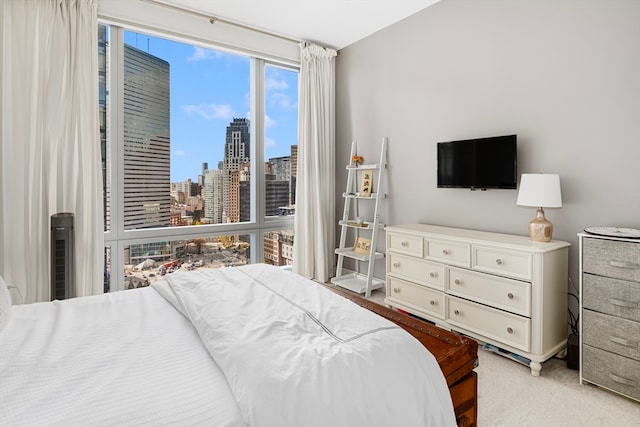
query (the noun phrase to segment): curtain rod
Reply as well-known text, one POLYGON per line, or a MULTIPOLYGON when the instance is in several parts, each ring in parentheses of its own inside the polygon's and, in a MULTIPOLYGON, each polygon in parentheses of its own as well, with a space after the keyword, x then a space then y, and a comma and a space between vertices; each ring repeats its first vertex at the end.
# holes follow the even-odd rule
POLYGON ((170 9, 190 14, 208 19, 211 24, 218 22, 256 32, 296 43, 300 43, 302 41, 293 38, 270 32, 246 25, 220 18, 190 9, 180 7, 160 1, 154 0, 141 0, 150 3, 170 9))

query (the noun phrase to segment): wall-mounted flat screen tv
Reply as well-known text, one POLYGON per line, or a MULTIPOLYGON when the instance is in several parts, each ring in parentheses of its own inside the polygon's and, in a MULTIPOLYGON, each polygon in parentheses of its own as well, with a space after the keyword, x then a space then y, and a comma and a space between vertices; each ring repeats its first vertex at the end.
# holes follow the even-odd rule
POLYGON ((517 189, 517 135, 506 135, 490 137, 442 142, 437 143, 437 188, 465 188, 485 190, 490 189, 517 189))

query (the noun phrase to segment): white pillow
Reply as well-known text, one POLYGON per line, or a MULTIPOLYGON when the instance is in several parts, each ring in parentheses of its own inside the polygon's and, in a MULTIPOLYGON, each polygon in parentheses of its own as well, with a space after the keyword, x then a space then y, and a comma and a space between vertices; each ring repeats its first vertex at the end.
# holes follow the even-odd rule
POLYGON ((8 320, 12 305, 11 296, 9 291, 7 285, 1 275, 0 277, 0 332, 8 320))

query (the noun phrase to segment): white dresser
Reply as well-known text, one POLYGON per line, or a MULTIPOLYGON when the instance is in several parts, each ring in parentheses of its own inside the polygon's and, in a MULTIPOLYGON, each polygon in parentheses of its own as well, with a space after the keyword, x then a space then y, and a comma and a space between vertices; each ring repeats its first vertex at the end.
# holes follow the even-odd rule
POLYGON ((543 362, 563 351, 566 346, 568 331, 567 314, 568 254, 569 242, 553 241, 547 243, 533 242, 527 237, 421 224, 387 226, 387 279, 385 303, 431 321, 440 326, 457 331, 529 359, 532 376, 539 376, 543 362))
POLYGON ((587 382, 598 385, 640 401, 640 240, 612 238, 580 233, 580 263, 581 267, 580 296, 580 345, 581 349, 580 374, 581 383, 587 382))

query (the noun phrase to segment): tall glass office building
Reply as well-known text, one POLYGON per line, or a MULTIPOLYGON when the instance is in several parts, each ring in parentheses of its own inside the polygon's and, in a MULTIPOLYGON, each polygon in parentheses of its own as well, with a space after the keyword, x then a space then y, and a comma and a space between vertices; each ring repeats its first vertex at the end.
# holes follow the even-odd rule
POLYGON ((129 45, 124 45, 124 215, 124 229, 132 229, 170 226, 170 67, 168 62, 129 45))

